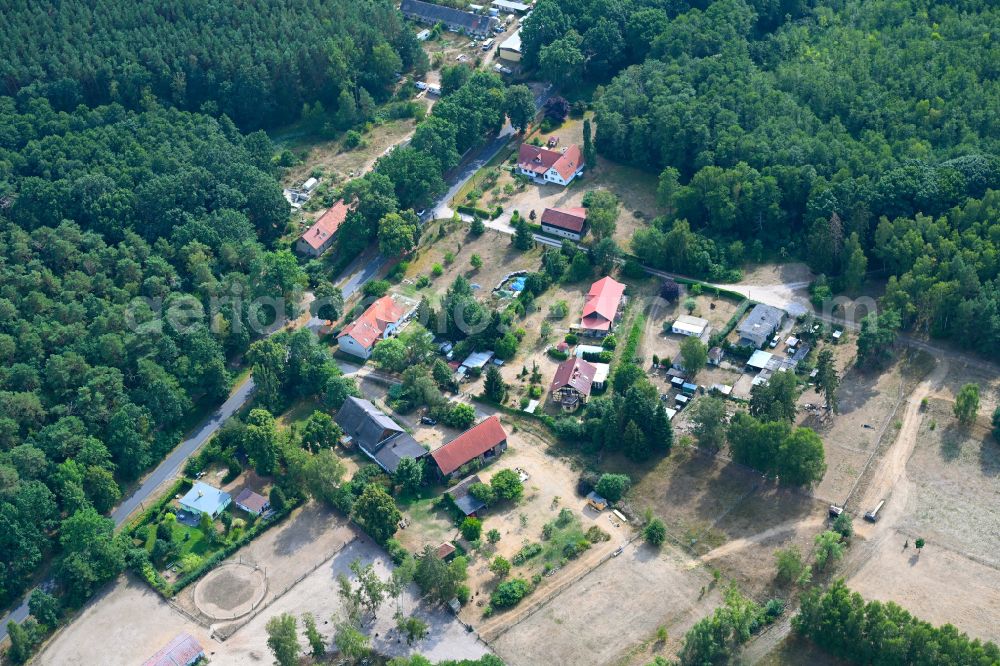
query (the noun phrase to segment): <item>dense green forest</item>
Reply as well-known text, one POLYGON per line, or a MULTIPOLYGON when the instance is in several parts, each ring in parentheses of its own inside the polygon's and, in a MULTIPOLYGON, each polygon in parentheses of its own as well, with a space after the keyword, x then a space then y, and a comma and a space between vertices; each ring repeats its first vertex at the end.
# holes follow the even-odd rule
POLYGON ((799 615, 792 620, 794 629, 834 656, 856 664, 961 664, 990 666, 1000 663, 1000 650, 995 643, 971 639, 949 624, 937 628, 915 617, 893 602, 865 601, 858 593, 849 591, 841 578, 824 592, 813 590, 804 595, 799 615))
MULTIPOLYGON (((131 481, 175 444, 194 406, 202 397, 212 404, 227 396, 231 383, 225 357, 245 351, 254 335, 246 302, 258 294, 289 293, 301 282, 301 270, 289 252, 267 252, 261 241, 283 230, 288 208, 273 177, 264 171, 273 149, 262 133, 243 137, 228 120, 162 108, 133 113, 117 105, 56 113, 46 100, 0 98, 0 177, 4 193, 0 221, 0 603, 7 604, 29 581, 61 524, 94 509, 103 514, 120 500, 120 483, 131 481), (209 330, 206 317, 187 330, 160 323, 171 311, 197 313, 215 298, 220 299, 209 330)), ((100 573, 93 559, 87 570, 65 570, 71 588, 88 588, 116 568, 100 573)))
POLYGON ((244 130, 277 125, 296 119, 305 105, 319 103, 350 126, 356 112, 388 97, 400 71, 427 66, 425 55, 389 0, 254 0, 239 3, 195 0, 120 2, 116 0, 72 0, 35 2, 12 0, 0 15, 0 94, 47 97, 57 110, 72 110, 77 104, 97 105, 117 102, 133 110, 145 107, 150 96, 183 109, 226 114, 244 130))
POLYGON ((868 270, 885 270, 894 277, 885 302, 900 311, 903 322, 995 355, 1000 352, 1000 304, 996 247, 998 231, 994 190, 1000 190, 1000 137, 995 120, 1000 114, 1000 7, 986 0, 841 0, 833 3, 720 0, 716 2, 541 2, 524 28, 525 60, 547 76, 583 90, 595 84, 596 146, 605 157, 660 172, 659 201, 667 212, 634 238, 633 250, 646 264, 719 280, 734 279, 741 263, 773 254, 803 258, 836 289, 855 293, 868 270))

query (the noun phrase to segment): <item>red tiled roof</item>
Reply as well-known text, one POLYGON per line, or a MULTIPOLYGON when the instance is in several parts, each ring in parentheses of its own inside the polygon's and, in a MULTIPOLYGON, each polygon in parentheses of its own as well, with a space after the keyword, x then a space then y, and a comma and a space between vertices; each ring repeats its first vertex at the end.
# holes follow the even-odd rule
POLYGON ((329 208, 300 238, 314 249, 319 250, 328 239, 334 235, 346 218, 347 214, 352 208, 339 199, 331 208, 329 208))
POLYGON ((386 295, 372 303, 365 312, 341 331, 337 338, 349 335, 365 348, 371 347, 384 333, 389 324, 398 322, 404 313, 403 309, 392 300, 391 296, 386 295))
POLYGON ((505 440, 507 436, 497 416, 493 415, 468 430, 450 442, 432 452, 431 455, 444 475, 448 475, 473 459, 485 453, 505 440))
POLYGON ((559 152, 536 146, 529 144, 522 144, 519 149, 518 160, 518 166, 523 169, 531 171, 539 175, 543 174, 562 156, 559 152))
POLYGON ((444 559, 452 554, 456 552, 455 546, 450 543, 446 542, 439 545, 437 549, 436 554, 439 559, 444 559))
POLYGON ((581 149, 575 144, 571 145, 562 152, 528 144, 522 144, 519 149, 518 160, 519 167, 532 172, 540 176, 553 167, 564 180, 568 180, 583 164, 581 149))
POLYGON ((592 364, 582 359, 573 357, 562 362, 557 368, 550 390, 554 392, 567 386, 572 388, 582 395, 590 396, 593 380, 597 368, 592 364))
POLYGON ((604 277, 592 285, 586 298, 581 325, 585 328, 596 330, 609 330, 618 310, 626 286, 609 277, 604 277))
POLYGON ((580 233, 583 229, 586 219, 587 209, 578 207, 565 209, 555 208, 546 208, 541 217, 542 224, 548 225, 576 233, 580 233))
POLYGON ((569 180, 583 165, 582 154, 578 145, 574 144, 569 146, 553 166, 564 180, 569 180))
POLYGON ((177 636, 169 643, 146 661, 143 666, 184 666, 193 662, 196 657, 204 652, 202 647, 189 633, 182 633, 177 636))

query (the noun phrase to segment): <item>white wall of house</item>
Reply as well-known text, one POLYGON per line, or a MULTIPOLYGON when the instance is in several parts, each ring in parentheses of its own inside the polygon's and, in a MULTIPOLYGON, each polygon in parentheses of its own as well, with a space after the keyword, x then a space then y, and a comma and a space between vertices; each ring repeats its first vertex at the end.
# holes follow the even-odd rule
POLYGON ((543 223, 541 226, 543 231, 550 234, 569 239, 578 241, 582 238, 581 234, 556 227, 551 226, 543 223))
POLYGON ((371 353, 371 349, 363 346, 359 342, 349 335, 345 335, 338 338, 338 345, 341 351, 363 359, 368 359, 371 353))

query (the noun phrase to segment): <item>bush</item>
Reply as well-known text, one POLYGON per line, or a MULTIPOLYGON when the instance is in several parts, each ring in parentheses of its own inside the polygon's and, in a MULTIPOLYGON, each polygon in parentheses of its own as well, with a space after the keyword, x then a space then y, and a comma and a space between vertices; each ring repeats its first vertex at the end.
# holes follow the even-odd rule
POLYGON ((573 333, 567 333, 564 339, 567 344, 571 345, 575 345, 578 343, 579 339, 577 335, 573 333))
POLYGON ((474 517, 465 518, 460 527, 460 531, 465 539, 470 542, 479 539, 482 529, 482 524, 480 520, 474 517))
POLYGON ((555 360, 563 361, 569 358, 569 352, 561 351, 554 347, 550 347, 547 351, 548 355, 555 360))
POLYGON ((360 132, 354 130, 350 130, 345 133, 342 146, 347 150, 353 150, 361 145, 363 138, 360 132))
POLYGON ((386 549, 395 565, 400 565, 409 557, 409 553, 406 549, 400 542, 393 538, 390 538, 386 543, 386 549))
POLYGON ((524 546, 516 553, 512 559, 512 563, 515 565, 522 565, 528 560, 536 556, 542 552, 543 548, 541 544, 537 543, 529 543, 524 546))
POLYGON ((440 277, 443 273, 443 268, 440 263, 436 263, 432 266, 432 270, 431 272, 434 277, 440 277))
POLYGON ((490 600, 491 606, 495 608, 508 608, 517 605, 523 597, 530 593, 531 589, 531 584, 527 581, 521 578, 516 578, 500 583, 496 588, 491 595, 490 600))
POLYGON ((643 536, 647 543, 656 547, 661 546, 666 538, 666 529, 664 523, 658 518, 654 518, 644 527, 643 536))
POLYGON ((380 298, 386 294, 392 285, 386 280, 373 280, 366 283, 363 288, 363 293, 366 297, 375 298, 380 298))
POLYGON ((596 485, 595 491, 610 502, 616 502, 621 499, 628 490, 631 483, 629 476, 622 474, 603 474, 598 481, 596 485))

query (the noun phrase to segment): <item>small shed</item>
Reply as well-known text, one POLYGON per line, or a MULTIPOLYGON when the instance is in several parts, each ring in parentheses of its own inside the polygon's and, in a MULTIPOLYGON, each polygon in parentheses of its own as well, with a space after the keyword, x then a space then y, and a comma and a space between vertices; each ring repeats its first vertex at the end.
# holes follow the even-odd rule
POLYGON ((246 487, 237 497, 235 501, 236 505, 241 509, 255 516, 259 516, 270 507, 268 499, 246 487))
POLYGON ((575 354, 578 358, 583 358, 585 354, 599 354, 605 351, 603 347, 592 345, 585 345, 581 344, 576 347, 575 354))
POLYGON ((609 502, 594 491, 592 491, 586 496, 587 504, 598 511, 604 511, 608 506, 609 502))
POLYGON ((445 560, 454 555, 456 551, 456 547, 450 542, 445 542, 438 546, 435 552, 436 556, 440 559, 445 560))
POLYGON ((469 369, 482 369, 494 357, 494 352, 490 351, 483 351, 470 354, 462 363, 463 366, 469 369))
POLYGON ((709 350, 708 354, 707 361, 709 365, 718 366, 720 365, 724 355, 723 351, 721 347, 714 347, 709 350))

